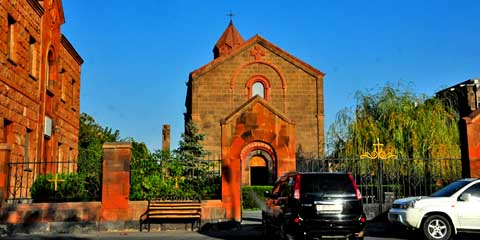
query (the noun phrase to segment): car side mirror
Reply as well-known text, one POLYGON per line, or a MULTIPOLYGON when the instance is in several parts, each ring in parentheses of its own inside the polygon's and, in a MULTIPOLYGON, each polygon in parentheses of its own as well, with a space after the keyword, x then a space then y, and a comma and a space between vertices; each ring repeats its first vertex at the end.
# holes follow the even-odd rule
POLYGON ((469 193, 465 193, 460 196, 460 200, 467 202, 471 200, 471 194, 469 193))
POLYGON ((265 198, 271 198, 272 194, 271 195, 270 191, 266 190, 268 191, 265 191, 263 195, 264 195, 265 198))

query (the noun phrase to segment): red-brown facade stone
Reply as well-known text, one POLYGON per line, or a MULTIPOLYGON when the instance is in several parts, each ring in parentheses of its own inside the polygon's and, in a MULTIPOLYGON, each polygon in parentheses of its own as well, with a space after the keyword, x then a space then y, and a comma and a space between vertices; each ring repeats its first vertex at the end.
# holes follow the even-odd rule
POLYGON ((101 202, 78 202, 76 203, 43 203, 23 204, 19 204, 15 206, 14 210, 6 208, 0 209, 0 214, 4 217, 1 222, 4 224, 24 224, 26 223, 31 224, 35 223, 72 221, 79 222, 98 222, 100 219, 101 202))
MULTIPOLYGON (((129 201, 128 199, 130 186, 129 182, 131 153, 131 143, 106 143, 104 146, 104 169, 102 187, 102 202, 58 203, 31 203, 25 204, 11 203, 0 207, 0 222, 5 224, 21 225, 25 229, 25 224, 33 226, 37 223, 64 222, 70 223, 74 221, 78 227, 86 226, 92 224, 98 226, 103 222, 118 222, 133 221, 138 222, 141 217, 144 218, 148 207, 148 201, 129 201)), ((202 225, 210 222, 218 222, 218 220, 225 219, 226 213, 225 209, 221 200, 206 200, 201 202, 201 221, 202 225)), ((4 155, 9 153, 8 145, 4 144, 0 144, 0 162, 4 155)), ((114 225, 106 224, 106 231, 113 230, 114 225)), ((5 186, 0 183, 0 190, 5 186)))
POLYGON ((0 143, 0 208, 6 200, 8 196, 8 173, 9 175, 8 168, 8 161, 10 157, 11 150, 9 145, 5 143, 0 143))
MULTIPOLYGON (((61 32, 61 25, 65 22, 61 0, 0 0, 0 57, 0 136, 0 143, 7 143, 11 148, 10 163, 24 163, 58 161, 75 161, 78 153, 78 146, 80 94, 80 68, 83 61, 67 39, 61 32), (46 116, 53 121, 50 136, 45 135, 45 120, 46 116)), ((57 172, 75 171, 71 164, 46 164, 42 167, 38 164, 25 164, 16 171, 23 174, 22 179, 31 184, 34 176, 46 173, 57 172), (27 168, 32 168, 33 172, 23 172, 27 168)), ((29 194, 29 187, 25 187, 21 195, 26 198, 29 194)), ((15 179, 10 179, 11 187, 15 179)))
POLYGON ((268 80, 270 84, 269 104, 280 110, 296 124, 296 136, 297 144, 296 149, 300 149, 304 152, 319 155, 323 155, 324 122, 323 73, 287 53, 261 37, 256 35, 236 48, 230 54, 220 57, 191 73, 188 85, 186 104, 187 111, 186 120, 193 120, 197 125, 201 133, 205 134, 204 145, 208 151, 218 153, 220 149, 220 121, 249 99, 246 83, 253 75, 259 75, 268 80), (258 60, 252 53, 255 49, 264 51, 265 55, 258 60))
POLYGON ((102 212, 101 216, 103 221, 116 221, 128 219, 129 198, 130 190, 130 177, 131 143, 105 143, 103 146, 104 155, 103 162, 103 169, 102 176, 103 174, 102 189, 102 212))
POLYGON ((220 123, 222 126, 222 199, 226 212, 226 219, 234 219, 238 221, 241 219, 241 209, 240 200, 241 198, 241 185, 250 185, 250 166, 249 162, 252 156, 260 156, 265 159, 268 173, 269 182, 273 183, 277 177, 285 173, 296 169, 295 158, 295 125, 278 111, 272 107, 261 97, 255 96, 220 123))
POLYGON ((480 178, 480 109, 479 109, 471 113, 469 117, 465 117, 464 119, 466 126, 467 135, 468 157, 469 168, 468 168, 470 176, 468 177, 480 178))

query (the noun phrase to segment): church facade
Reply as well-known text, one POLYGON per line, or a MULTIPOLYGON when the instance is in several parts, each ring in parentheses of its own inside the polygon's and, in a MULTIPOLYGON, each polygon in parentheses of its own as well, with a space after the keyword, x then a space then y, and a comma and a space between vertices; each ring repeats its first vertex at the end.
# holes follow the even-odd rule
POLYGON ((200 133, 205 134, 204 147, 211 153, 221 153, 222 163, 222 201, 227 212, 227 218, 239 219, 241 186, 272 184, 276 178, 286 172, 295 170, 297 156, 303 154, 315 157, 323 156, 324 136, 324 108, 323 81, 324 73, 297 58, 257 34, 245 41, 231 21, 213 48, 214 60, 190 73, 187 92, 185 121, 194 121, 200 133))

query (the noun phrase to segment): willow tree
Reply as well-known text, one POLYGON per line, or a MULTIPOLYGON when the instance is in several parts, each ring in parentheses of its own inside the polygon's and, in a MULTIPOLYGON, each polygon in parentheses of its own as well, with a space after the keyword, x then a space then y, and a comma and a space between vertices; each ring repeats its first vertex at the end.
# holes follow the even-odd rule
POLYGON ((352 109, 343 109, 337 114, 335 122, 331 125, 328 134, 328 148, 331 156, 339 158, 357 158, 365 152, 373 151, 373 144, 378 141, 384 145, 384 149, 392 152, 399 158, 419 159, 430 158, 460 158, 458 122, 458 116, 454 110, 442 104, 441 100, 434 98, 428 98, 424 95, 417 95, 399 85, 396 89, 388 85, 376 93, 360 92, 356 94, 356 106, 352 109))

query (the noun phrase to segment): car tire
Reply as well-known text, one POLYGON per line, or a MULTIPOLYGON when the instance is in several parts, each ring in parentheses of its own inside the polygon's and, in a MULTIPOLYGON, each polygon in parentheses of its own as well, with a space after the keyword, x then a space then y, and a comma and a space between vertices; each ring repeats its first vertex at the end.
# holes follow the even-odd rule
POLYGON ((433 240, 447 240, 451 238, 452 232, 452 227, 448 219, 440 215, 433 215, 428 217, 427 218, 423 224, 423 234, 425 235, 426 239, 433 240))

